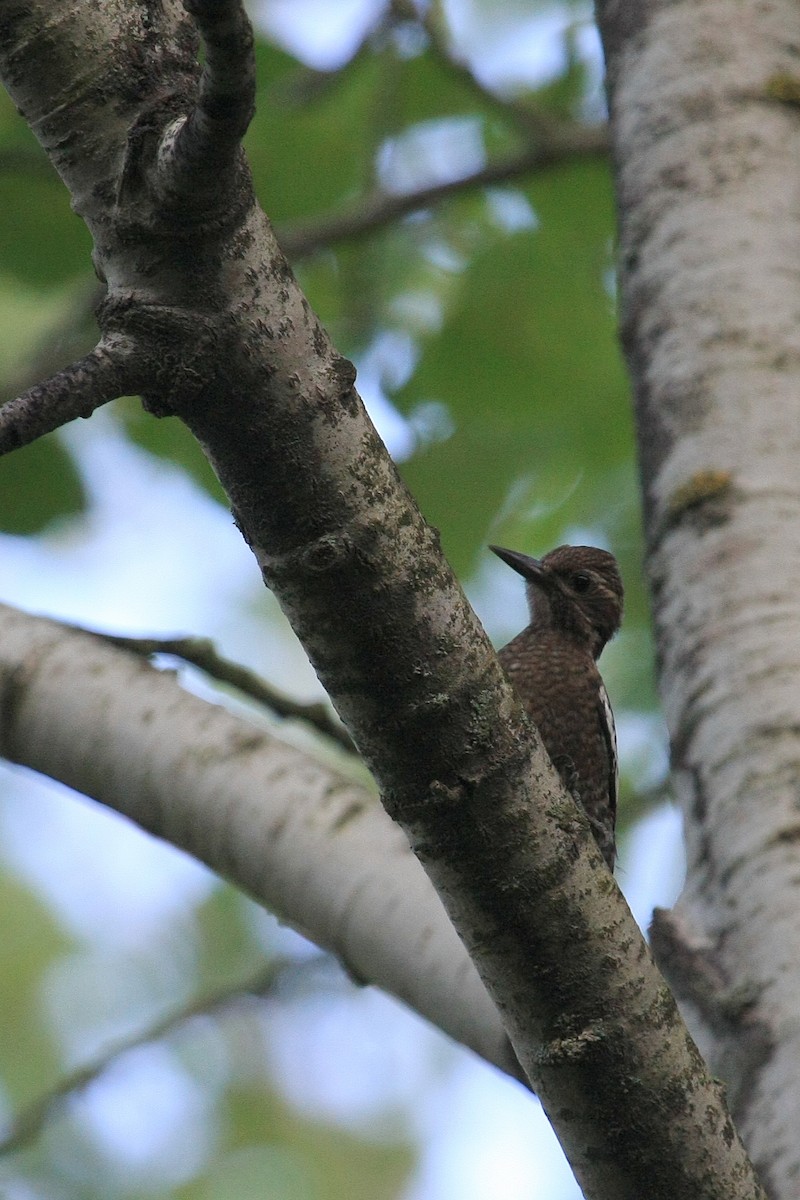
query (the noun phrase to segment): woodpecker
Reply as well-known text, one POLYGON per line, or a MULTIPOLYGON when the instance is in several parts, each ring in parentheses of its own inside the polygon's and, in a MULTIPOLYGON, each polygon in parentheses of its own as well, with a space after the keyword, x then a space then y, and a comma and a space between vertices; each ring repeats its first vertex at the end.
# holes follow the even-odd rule
POLYGON ((611 872, 614 868, 616 854, 615 825, 618 784, 617 744, 613 715, 605 687, 595 661, 622 624, 623 587, 616 560, 610 553, 593 547, 564 545, 538 559, 494 545, 489 548, 526 580, 531 623, 498 653, 501 664, 534 723, 565 786, 586 812, 595 840, 611 872))

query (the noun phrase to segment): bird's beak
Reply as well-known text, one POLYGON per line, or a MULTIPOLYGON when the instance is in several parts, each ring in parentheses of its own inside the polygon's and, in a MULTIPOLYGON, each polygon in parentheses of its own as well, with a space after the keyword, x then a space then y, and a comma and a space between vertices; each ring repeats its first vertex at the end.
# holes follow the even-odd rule
POLYGON ((544 578, 547 578, 547 573, 543 568, 540 560, 521 553, 490 544, 489 549, 514 570, 527 580, 541 584, 544 578))

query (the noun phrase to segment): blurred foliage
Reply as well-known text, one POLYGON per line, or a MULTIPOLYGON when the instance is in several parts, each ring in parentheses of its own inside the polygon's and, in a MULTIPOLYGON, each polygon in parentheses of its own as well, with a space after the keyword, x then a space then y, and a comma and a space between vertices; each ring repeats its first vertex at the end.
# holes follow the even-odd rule
POLYGON ((255 905, 224 884, 217 884, 192 921, 165 921, 159 933, 160 946, 143 944, 115 952, 115 977, 105 992, 97 993, 91 950, 76 951, 76 939, 65 934, 27 886, 0 874, 0 911, 14 916, 3 923, 0 999, 4 1030, 0 1045, 0 1077, 9 1116, 45 1093, 74 1065, 94 1058, 85 1041, 96 1042, 101 1058, 109 1032, 130 1020, 132 1040, 167 1012, 180 1012, 187 993, 205 997, 230 986, 233 1003, 176 1021, 171 1030, 120 1057, 112 1057, 97 1078, 53 1109, 40 1134, 0 1160, 0 1195, 16 1195, 15 1187, 24 1186, 26 1195, 64 1200, 169 1197, 179 1200, 244 1200, 272 1196, 285 1200, 382 1200, 397 1196, 414 1163, 407 1130, 398 1122, 391 1135, 360 1134, 299 1112, 282 1098, 270 1070, 265 1032, 274 1013, 299 999, 313 1000, 321 985, 303 972, 301 959, 295 976, 289 966, 270 995, 236 1000, 235 983, 262 972, 270 926, 255 905), (149 1129, 147 1113, 133 1114, 148 1101, 141 1065, 182 1097, 188 1113, 152 1095, 151 1104, 164 1113, 165 1133, 149 1129), (103 1108, 112 1110, 120 1089, 140 1094, 131 1111, 127 1153, 117 1150, 113 1118, 105 1122, 103 1108), (179 940, 182 971, 154 971, 159 956, 179 940), (85 1021, 76 1039, 84 1045, 75 1054, 75 1005, 90 1010, 98 1029, 93 1038, 85 1021), (134 1148, 142 1136, 153 1147, 149 1156, 134 1148), (170 1140, 186 1138, 194 1144, 170 1150, 170 1140), (253 910, 261 916, 259 938, 254 938, 253 910), (128 1011, 121 1016, 121 995, 129 997, 128 1011))
POLYGON ((345 1132, 302 1123, 275 1096, 262 1089, 242 1087, 229 1093, 227 1104, 232 1146, 214 1167, 212 1177, 218 1181, 209 1191, 178 1193, 182 1197, 200 1196, 260 1200, 266 1195, 286 1200, 303 1200, 307 1197, 341 1197, 350 1200, 390 1200, 399 1195, 413 1165, 413 1157, 407 1145, 361 1140, 345 1132), (265 1141, 264 1130, 269 1130, 269 1141, 265 1141))
POLYGON ((43 1030, 36 1017, 41 1013, 40 992, 42 978, 55 956, 67 951, 72 943, 43 903, 29 892, 21 882, 9 873, 0 875, 0 986, 0 1010, 2 1014, 3 1036, 0 1040, 0 1076, 6 1098, 16 1107, 31 1102, 47 1080, 56 1077, 58 1056, 51 1030, 43 1030))
POLYGON ((51 436, 24 447, 3 460, 0 470, 0 528, 4 532, 23 535, 36 533, 53 521, 80 513, 84 506, 84 493, 81 481, 70 455, 57 439, 51 436))
MULTIPOLYGON (((294 264, 301 282, 342 352, 361 364, 367 402, 376 386, 406 422, 400 468, 462 577, 475 580, 479 569, 504 570, 484 553, 487 540, 535 553, 576 538, 600 541, 619 554, 627 587, 626 629, 603 660, 618 711, 653 712, 652 653, 641 565, 641 544, 631 413, 614 327, 613 202, 607 166, 586 160, 486 188, 469 190, 370 234, 341 240, 294 264)), ((561 55, 536 84, 513 86, 514 111, 444 57, 451 38, 442 4, 431 9, 444 46, 435 46, 408 22, 392 30, 385 23, 336 71, 313 70, 262 36, 257 40, 259 108, 246 142, 260 200, 278 228, 343 212, 377 188, 419 188, 478 168, 492 156, 522 144, 521 112, 579 116, 591 76, 575 38, 586 6, 569 3, 561 55)), ((195 1170, 178 1182, 131 1177, 90 1148, 79 1105, 17 1163, 36 1197, 149 1196, 236 1200, 265 1195, 320 1198, 397 1196, 412 1166, 407 1138, 387 1146, 329 1129, 286 1108, 262 1063, 254 1074, 232 1064, 218 1039, 214 1133, 195 1170), (74 1139, 85 1170, 65 1148, 74 1139)), ((89 238, 24 122, 0 93, 0 397, 14 392, 91 346, 89 238)), ((0 1040, 1 1085, 9 1109, 47 1088, 62 1070, 35 992, 45 986, 46 967, 69 943, 28 892, 0 874, 0 911, 14 910, 14 931, 4 932, 1 1009, 8 1036, 0 1040)), ((0 530, 36 536, 83 511, 87 499, 67 441, 55 435, 0 462, 0 530)), ((195 912, 197 961, 189 990, 236 975, 259 950, 238 897, 223 887, 195 912)), ((220 502, 225 500, 200 450, 177 420, 154 420, 131 398, 112 406, 119 428, 148 453, 177 465, 220 502)), ((478 58, 482 37, 522 28, 555 7, 526 0, 461 0, 473 27, 472 54, 478 58)), ((635 763, 623 783, 628 798, 637 784, 635 763)))

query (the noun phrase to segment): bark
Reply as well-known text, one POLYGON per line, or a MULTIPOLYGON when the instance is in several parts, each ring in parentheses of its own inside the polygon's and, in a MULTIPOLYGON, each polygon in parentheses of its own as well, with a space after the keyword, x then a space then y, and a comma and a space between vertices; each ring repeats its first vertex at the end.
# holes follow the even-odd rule
POLYGON ((195 29, 175 0, 157 6, 75 0, 54 12, 50 2, 7 2, 0 30, 0 74, 58 168, 95 240, 95 261, 109 287, 99 318, 107 347, 116 333, 127 347, 119 372, 148 371, 145 405, 155 414, 178 414, 200 439, 228 494, 238 524, 377 781, 387 810, 402 824, 502 1015, 520 1061, 541 1097, 588 1198, 761 1196, 716 1085, 706 1071, 627 908, 600 859, 586 822, 558 780, 437 545, 392 466, 354 391, 354 370, 335 351, 299 290, 253 197, 246 165, 228 135, 247 111, 247 95, 226 95, 230 54, 247 43, 232 3, 192 0, 209 51, 203 80, 197 80, 195 29))
POLYGON ((800 333, 797 326, 800 289, 800 128, 798 59, 800 9, 788 0, 749 6, 730 0, 688 0, 674 4, 601 0, 598 6, 608 65, 612 136, 618 188, 623 336, 635 388, 649 562, 657 630, 661 688, 671 735, 675 779, 686 824, 688 877, 675 912, 657 916, 654 932, 661 960, 685 1002, 708 1062, 728 1083, 732 1110, 772 1198, 795 1197, 800 1166, 800 1027, 796 998, 800 991, 799 852, 800 716, 800 333))

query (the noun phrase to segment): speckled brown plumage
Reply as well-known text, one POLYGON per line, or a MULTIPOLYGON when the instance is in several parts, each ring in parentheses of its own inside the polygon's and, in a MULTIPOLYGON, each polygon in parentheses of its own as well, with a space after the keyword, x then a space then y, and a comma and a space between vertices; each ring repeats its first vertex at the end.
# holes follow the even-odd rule
POLYGON ((602 855, 612 872, 616 856, 615 827, 617 792, 617 755, 613 717, 596 661, 605 645, 620 627, 623 605, 623 586, 614 556, 593 546, 560 546, 539 560, 495 546, 490 549, 526 579, 531 623, 498 653, 501 662, 541 735, 550 756, 567 789, 583 807, 602 855))

